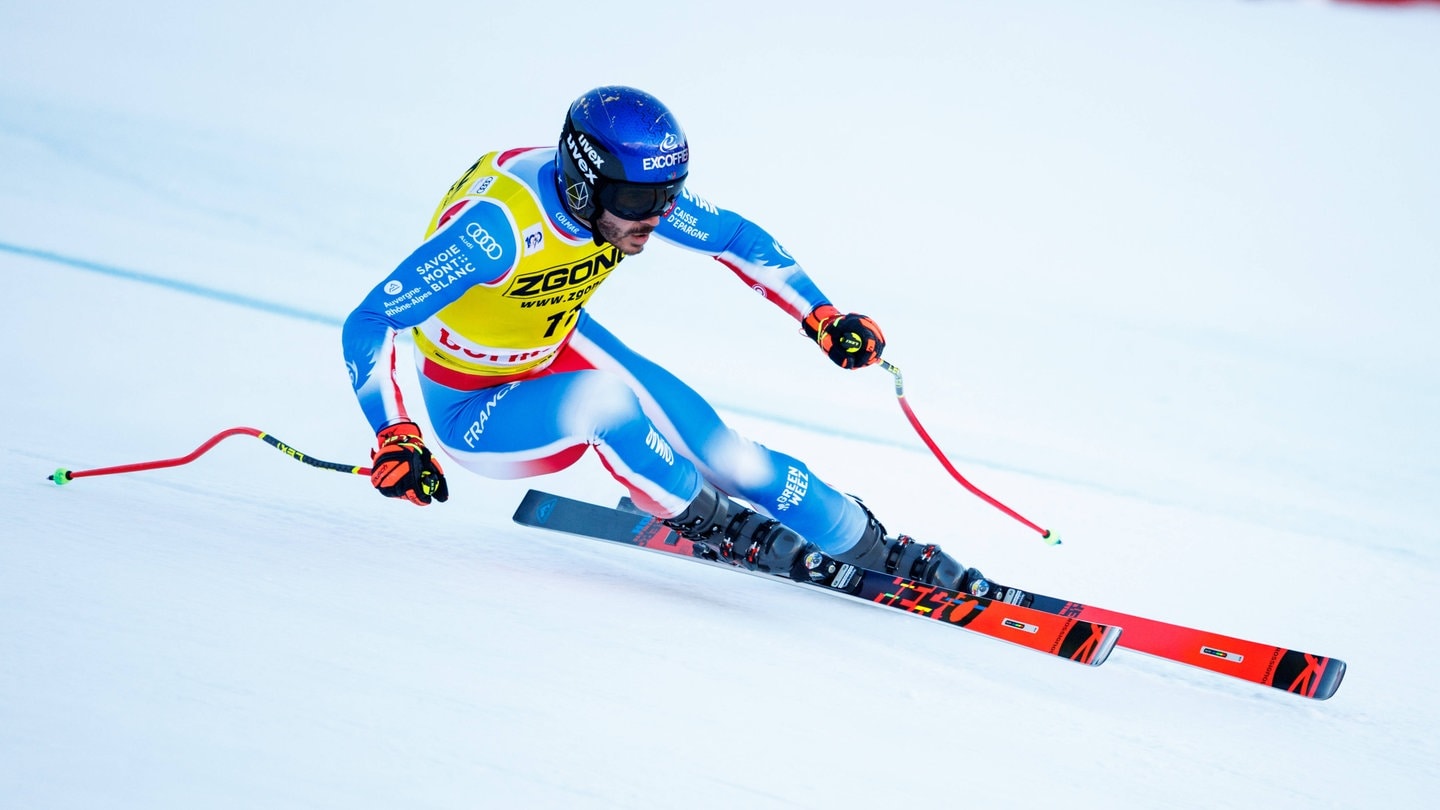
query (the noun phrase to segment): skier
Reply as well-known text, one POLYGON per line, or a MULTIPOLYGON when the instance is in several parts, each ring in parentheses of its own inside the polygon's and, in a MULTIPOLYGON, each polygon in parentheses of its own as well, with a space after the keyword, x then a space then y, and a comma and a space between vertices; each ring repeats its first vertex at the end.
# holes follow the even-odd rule
POLYGON ((624 258, 641 253, 652 237, 712 256, 800 323, 801 331, 842 368, 857 369, 879 362, 885 343, 880 327, 866 315, 840 313, 772 236, 753 222, 696 196, 685 185, 690 154, 685 133, 665 104, 639 89, 611 85, 586 92, 568 108, 557 148, 520 148, 483 155, 453 184, 436 209, 425 242, 369 293, 343 324, 343 348, 354 391, 377 437, 372 482, 382 494, 424 505, 449 498, 442 468, 404 408, 393 374, 396 331, 412 330, 421 390, 438 444, 451 459, 484 476, 509 480, 567 468, 591 447, 637 505, 734 564, 799 577, 807 541, 842 561, 955 589, 986 588, 985 580, 932 545, 892 537, 862 503, 833 489, 796 458, 764 447, 731 431, 698 392, 621 342, 590 315, 584 304, 624 258))

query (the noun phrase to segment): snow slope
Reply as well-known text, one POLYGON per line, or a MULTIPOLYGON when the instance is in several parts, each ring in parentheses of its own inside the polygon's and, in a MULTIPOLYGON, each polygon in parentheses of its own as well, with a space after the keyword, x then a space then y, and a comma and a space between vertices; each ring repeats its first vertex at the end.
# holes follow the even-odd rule
POLYGON ((1303 3, 905 3, 785 10, 748 2, 621 14, 561 1, 539 14, 421 2, 406 6, 254 3, 209 9, 151 0, 122 6, 5 3, 0 28, 0 278, 11 299, 12 348, 1 355, 0 526, 0 807, 867 807, 923 795, 1026 807, 1350 807, 1418 805, 1440 785, 1435 634, 1424 605, 1440 584, 1437 443, 1440 166, 1431 147, 1439 119, 1440 14, 1303 3), (441 191, 483 150, 552 140, 567 102, 594 83, 643 85, 672 104, 693 140, 693 188, 773 229, 838 303, 881 321, 919 417, 974 482, 1066 539, 1054 550, 950 481, 908 429, 882 371, 839 372, 717 264, 659 246, 625 266, 592 305, 599 317, 710 396, 739 430, 800 455, 899 529, 938 542, 997 578, 1089 602, 1347 659, 1351 671, 1336 698, 1318 704, 1125 652, 1094 671, 893 614, 678 561, 519 529, 507 517, 527 485, 608 502, 621 493, 592 460, 537 482, 490 482, 456 471, 449 504, 422 510, 377 497, 362 479, 296 465, 254 439, 231 439, 191 466, 52 486, 46 473, 181 455, 226 426, 253 425, 319 458, 362 463, 371 441, 339 360, 338 323, 368 287, 415 244, 441 191))

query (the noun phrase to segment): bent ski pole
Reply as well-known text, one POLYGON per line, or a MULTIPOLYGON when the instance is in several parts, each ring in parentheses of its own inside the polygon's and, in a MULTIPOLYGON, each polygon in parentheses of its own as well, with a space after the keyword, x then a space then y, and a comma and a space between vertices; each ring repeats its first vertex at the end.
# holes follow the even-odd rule
POLYGON ((951 476, 968 490, 988 503, 1040 534, 1043 540, 1050 545, 1059 545, 1061 541, 1059 536, 1047 529, 1042 528, 976 487, 959 473, 929 435, 916 416, 905 397, 902 374, 898 367, 882 359, 880 366, 893 375, 897 399, 909 422, 929 449, 951 476))
POLYGON ((261 439, 283 453, 297 460, 314 467, 367 476, 372 472, 369 468, 315 459, 291 447, 270 434, 248 427, 234 427, 218 433, 187 455, 175 458, 78 471, 60 468, 46 478, 58 485, 63 485, 77 478, 126 473, 178 466, 190 463, 229 436, 248 435, 261 439))

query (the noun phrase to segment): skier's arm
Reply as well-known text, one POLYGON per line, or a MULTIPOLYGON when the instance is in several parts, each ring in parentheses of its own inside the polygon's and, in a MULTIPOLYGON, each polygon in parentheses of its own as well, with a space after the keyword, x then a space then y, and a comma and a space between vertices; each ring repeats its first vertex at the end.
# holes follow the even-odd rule
POLYGON ((764 229, 735 212, 719 208, 685 189, 672 212, 660 224, 655 234, 677 245, 709 255, 729 268, 747 284, 799 321, 807 314, 828 301, 794 258, 764 229))
POLYGON ((801 322, 802 331, 819 345, 831 360, 843 368, 859 368, 878 362, 885 345, 880 327, 869 317, 853 313, 843 314, 832 305, 792 256, 763 228, 734 212, 719 208, 685 189, 671 214, 664 219, 655 233, 668 241, 710 255, 728 267, 747 284, 801 322))
POLYGON ((494 284, 514 269, 518 258, 516 229, 507 210, 490 200, 477 200, 447 222, 371 291, 345 321, 342 331, 342 347, 351 382, 364 414, 375 431, 407 419, 394 375, 396 331, 421 324, 476 284, 494 284))

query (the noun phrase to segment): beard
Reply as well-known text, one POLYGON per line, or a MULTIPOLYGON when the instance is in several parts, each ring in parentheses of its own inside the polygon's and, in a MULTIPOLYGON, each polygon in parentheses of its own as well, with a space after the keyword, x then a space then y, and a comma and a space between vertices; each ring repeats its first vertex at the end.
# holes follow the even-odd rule
MULTIPOLYGON (((629 237, 645 236, 651 234, 655 228, 645 223, 622 220, 606 212, 602 211, 596 221, 596 229, 601 238, 613 245, 620 247, 623 240, 629 237)), ((637 253, 644 249, 642 245, 632 252, 637 253)))

